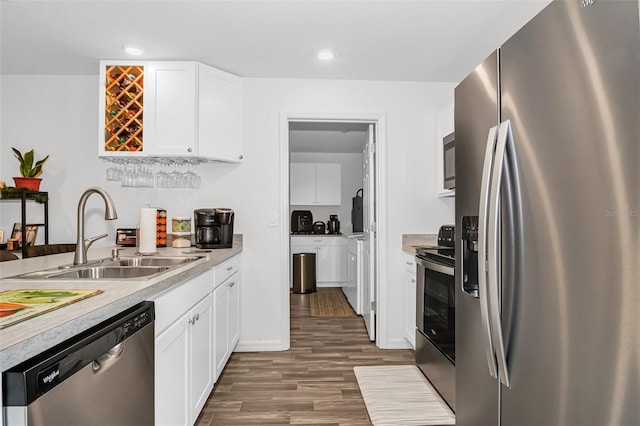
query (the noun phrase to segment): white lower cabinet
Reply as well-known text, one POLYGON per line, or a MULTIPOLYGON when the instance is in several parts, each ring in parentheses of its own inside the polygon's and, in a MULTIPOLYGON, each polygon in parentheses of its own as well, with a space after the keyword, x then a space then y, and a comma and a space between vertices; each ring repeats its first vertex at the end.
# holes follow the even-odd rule
POLYGON ((236 255, 212 269, 169 289, 154 299, 156 315, 155 328, 155 425, 162 426, 193 425, 197 419, 229 357, 239 340, 240 308, 240 255, 236 255))
POLYGON ((236 271, 240 268, 232 266, 237 259, 233 258, 215 268, 223 270, 237 270, 230 275, 224 278, 216 287, 213 292, 214 313, 214 355, 212 364, 214 367, 215 380, 216 382, 239 340, 240 310, 240 273, 236 271))
POLYGON ((192 371, 190 376, 191 378, 191 393, 192 424, 196 420, 199 414, 207 400, 209 395, 213 388, 214 383, 213 364, 213 308, 213 295, 209 294, 192 310, 191 339, 191 354, 190 358, 192 371))
POLYGON ((213 388, 214 380, 212 365, 213 353, 213 334, 212 330, 213 302, 212 289, 215 280, 212 269, 162 294, 155 299, 156 320, 155 375, 155 423, 162 426, 193 425, 213 388))
POLYGON ((403 284, 405 295, 405 337, 415 350, 416 315, 416 268, 415 257, 409 254, 405 253, 403 255, 403 284))

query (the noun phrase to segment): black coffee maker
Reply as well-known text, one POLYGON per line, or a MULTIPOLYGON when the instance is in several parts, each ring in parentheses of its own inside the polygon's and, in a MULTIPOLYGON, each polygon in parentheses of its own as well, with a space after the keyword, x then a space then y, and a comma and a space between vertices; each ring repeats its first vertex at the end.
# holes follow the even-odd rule
POLYGON ((194 210, 196 247, 204 249, 232 248, 233 239, 233 230, 234 214, 233 210, 226 208, 216 208, 210 209, 204 208, 194 210))

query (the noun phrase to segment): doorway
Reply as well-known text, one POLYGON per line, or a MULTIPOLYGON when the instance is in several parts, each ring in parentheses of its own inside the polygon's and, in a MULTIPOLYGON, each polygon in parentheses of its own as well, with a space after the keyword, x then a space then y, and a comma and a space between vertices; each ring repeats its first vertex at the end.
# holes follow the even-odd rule
POLYGON ((380 305, 378 282, 383 259, 385 255, 378 224, 383 222, 380 214, 386 201, 381 198, 383 182, 379 159, 383 143, 381 130, 384 126, 384 117, 377 114, 364 115, 360 114, 328 115, 282 113, 281 118, 281 195, 283 216, 281 220, 282 228, 282 242, 285 253, 282 266, 285 276, 289 278, 283 286, 282 300, 286 313, 282 331, 282 339, 289 348, 290 336, 290 324, 288 316, 290 308, 289 297, 291 274, 290 219, 292 210, 299 208, 310 209, 314 206, 291 205, 290 184, 290 162, 334 162, 348 165, 346 176, 353 183, 345 185, 346 193, 342 193, 342 201, 340 205, 314 207, 314 220, 324 220, 329 217, 329 213, 339 213, 341 233, 350 234, 354 232, 351 214, 351 200, 358 190, 368 183, 368 202, 364 209, 367 225, 362 232, 367 235, 366 266, 366 284, 367 302, 363 308, 363 317, 367 326, 371 340, 378 340, 378 324, 382 317, 375 312, 380 305), (359 188, 354 188, 354 157, 356 157, 358 165, 356 170, 359 188), (340 160, 340 156, 352 158, 349 160, 340 160))

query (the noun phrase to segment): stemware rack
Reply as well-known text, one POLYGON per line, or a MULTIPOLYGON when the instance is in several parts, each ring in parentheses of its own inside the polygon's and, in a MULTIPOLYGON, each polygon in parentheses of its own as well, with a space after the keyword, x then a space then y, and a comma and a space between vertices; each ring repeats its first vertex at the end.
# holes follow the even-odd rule
POLYGON ((200 188, 201 178, 197 172, 197 166, 205 161, 199 158, 165 157, 146 157, 142 158, 103 158, 104 162, 112 163, 106 171, 106 177, 108 181, 120 181, 123 187, 164 188, 196 189, 200 188), (154 168, 157 169, 154 174, 154 168))

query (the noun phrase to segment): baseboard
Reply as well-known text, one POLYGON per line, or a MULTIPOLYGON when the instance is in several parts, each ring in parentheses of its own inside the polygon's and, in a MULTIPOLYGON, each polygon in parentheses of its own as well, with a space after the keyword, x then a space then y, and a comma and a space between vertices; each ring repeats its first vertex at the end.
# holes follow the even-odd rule
POLYGON ((406 338, 402 337, 400 338, 396 338, 387 340, 384 345, 379 346, 382 349, 414 349, 411 345, 407 340, 406 338))
POLYGON ((284 351, 290 349, 287 347, 283 347, 282 340, 259 340, 255 341, 240 341, 237 345, 234 350, 236 352, 261 352, 280 351, 284 351))

